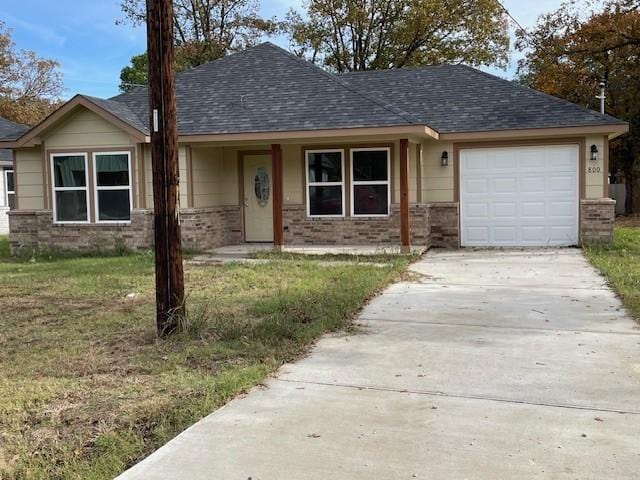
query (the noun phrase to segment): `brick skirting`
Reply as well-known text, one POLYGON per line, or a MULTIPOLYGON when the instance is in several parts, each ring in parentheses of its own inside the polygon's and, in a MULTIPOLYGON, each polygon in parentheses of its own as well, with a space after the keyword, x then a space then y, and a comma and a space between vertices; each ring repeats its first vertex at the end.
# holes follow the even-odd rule
POLYGON ((239 244, 243 242, 242 210, 240 206, 221 206, 223 207, 193 208, 181 210, 181 230, 184 247, 199 250, 210 250, 220 246, 239 244))
POLYGON ((458 248, 459 244, 459 210, 457 202, 444 202, 440 203, 435 203, 427 204, 429 209, 429 230, 430 246, 434 247, 453 248, 458 248))
MULTIPOLYGON (((108 250, 123 246, 133 250, 153 247, 153 212, 149 210, 132 210, 131 224, 123 225, 89 224, 53 224, 51 210, 25 211, 11 211, 9 215, 10 229, 10 244, 13 253, 26 249, 49 250, 108 250)), ((189 209, 182 209, 181 216, 183 244, 186 248, 201 249, 209 249, 224 245, 242 243, 242 225, 241 208, 237 205, 216 207, 189 209)))
MULTIPOLYGON (((390 208, 391 214, 386 217, 349 217, 323 218, 309 218, 306 214, 306 207, 302 205, 284 205, 283 210, 284 244, 289 245, 396 245, 400 244, 400 207, 397 203, 390 208)), ((423 204, 411 204, 410 209, 412 244, 428 246, 428 228, 429 212, 427 206, 423 204)))
POLYGON ((585 199, 581 200, 580 231, 580 240, 582 244, 611 243, 613 236, 613 230, 615 218, 615 200, 608 198, 603 198, 599 199, 585 199))

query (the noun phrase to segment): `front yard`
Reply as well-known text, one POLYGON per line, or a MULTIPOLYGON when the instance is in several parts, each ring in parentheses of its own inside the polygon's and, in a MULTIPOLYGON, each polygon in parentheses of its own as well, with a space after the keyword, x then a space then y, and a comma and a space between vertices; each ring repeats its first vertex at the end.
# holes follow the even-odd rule
POLYGON ((617 226, 614 231, 614 243, 609 247, 600 247, 596 246, 584 248, 585 254, 592 264, 600 270, 620 296, 626 306, 636 319, 640 321, 640 228, 628 226, 617 226))
POLYGON ((7 239, 0 238, 0 453, 0 479, 108 479, 116 475, 237 394, 261 382, 281 364, 305 353, 314 340, 324 332, 343 328, 368 298, 404 271, 409 259, 382 258, 383 265, 365 262, 330 262, 302 258, 272 257, 268 263, 241 265, 188 266, 186 274, 190 315, 189 332, 171 340, 159 342, 155 339, 153 319, 153 267, 152 254, 17 262, 7 258, 7 239))

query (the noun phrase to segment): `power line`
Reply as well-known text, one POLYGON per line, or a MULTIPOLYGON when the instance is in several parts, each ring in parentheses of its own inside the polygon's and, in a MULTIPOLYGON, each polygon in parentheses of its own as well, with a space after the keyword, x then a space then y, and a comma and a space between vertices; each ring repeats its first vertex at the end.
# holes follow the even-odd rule
POLYGON ((521 32, 532 40, 534 40, 533 39, 529 33, 519 22, 504 5, 500 0, 495 0, 496 2, 499 6, 511 20, 521 32))

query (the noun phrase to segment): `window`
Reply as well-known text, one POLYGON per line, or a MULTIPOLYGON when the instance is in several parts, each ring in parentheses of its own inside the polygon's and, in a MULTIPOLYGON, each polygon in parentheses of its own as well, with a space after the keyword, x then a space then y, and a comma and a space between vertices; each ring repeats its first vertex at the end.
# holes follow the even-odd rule
POLYGON ((390 195, 389 189, 390 169, 390 148, 360 148, 351 150, 351 216, 385 216, 389 215, 390 195))
POLYGON ((311 150, 306 152, 307 192, 307 215, 313 217, 344 217, 344 162, 342 150, 311 150))
POLYGON ((15 209, 15 193, 14 174, 13 170, 4 170, 5 175, 6 195, 6 200, 5 205, 9 206, 10 209, 15 209))
POLYGON ((114 223, 129 222, 131 217, 131 191, 130 152, 100 152, 93 155, 94 162, 96 219, 97 223, 114 223))
POLYGON ((54 197, 53 206, 54 222, 59 223, 88 223, 88 187, 87 156, 84 152, 79 154, 51 154, 51 172, 54 197))

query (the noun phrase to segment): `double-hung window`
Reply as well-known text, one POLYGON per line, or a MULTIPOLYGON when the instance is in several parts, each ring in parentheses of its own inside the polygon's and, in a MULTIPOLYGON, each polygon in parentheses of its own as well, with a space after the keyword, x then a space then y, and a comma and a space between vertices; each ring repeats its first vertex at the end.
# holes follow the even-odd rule
POLYGON ((98 152, 93 154, 95 183, 96 223, 116 223, 129 222, 131 217, 131 186, 130 163, 130 152, 98 152))
POLYGON ((89 223, 88 206, 88 179, 87 154, 83 153, 51 154, 51 171, 53 191, 53 206, 54 222, 59 223, 89 223))
POLYGON ((6 195, 6 200, 5 205, 11 209, 15 209, 15 191, 14 174, 13 170, 4 170, 5 179, 6 195))
POLYGON ((390 148, 353 148, 351 152, 351 216, 389 216, 390 194, 390 148))
POLYGON ((325 150, 307 150, 305 163, 307 182, 307 215, 311 217, 344 217, 344 151, 337 149, 329 149, 325 150))

